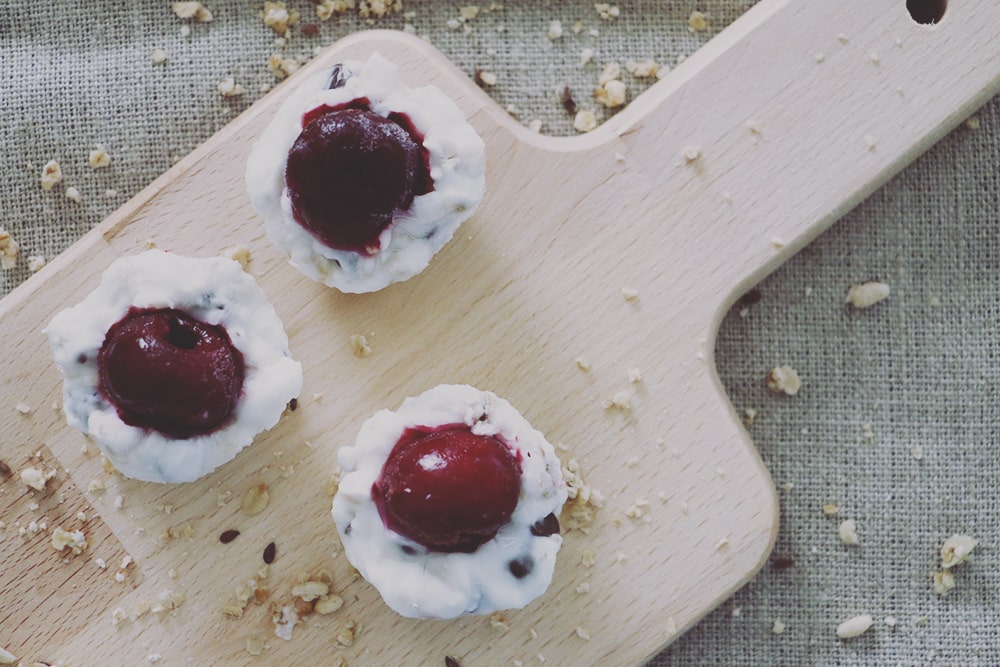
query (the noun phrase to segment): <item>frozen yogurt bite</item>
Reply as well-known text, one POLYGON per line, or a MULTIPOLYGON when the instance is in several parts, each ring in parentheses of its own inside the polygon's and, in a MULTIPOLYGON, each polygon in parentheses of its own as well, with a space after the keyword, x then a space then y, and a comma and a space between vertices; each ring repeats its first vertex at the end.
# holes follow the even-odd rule
POLYGON ((397 411, 381 410, 364 423, 354 445, 341 448, 338 459, 343 473, 331 510, 348 560, 378 591, 388 606, 405 617, 442 619, 521 608, 544 593, 551 582, 562 539, 558 517, 568 495, 554 447, 506 400, 467 385, 442 385, 405 400, 397 411))
POLYGON ((105 271, 97 288, 80 303, 58 313, 45 329, 56 364, 63 376, 63 411, 70 425, 89 435, 109 461, 124 475, 139 480, 170 483, 194 481, 232 459, 260 433, 276 425, 288 402, 299 394, 303 379, 301 365, 291 358, 284 326, 256 283, 234 260, 222 258, 193 258, 155 250, 117 260, 105 271))
POLYGON ((272 240, 288 254, 291 265, 312 279, 348 293, 372 292, 419 274, 479 205, 485 190, 485 145, 453 100, 435 86, 411 88, 401 82, 396 65, 375 53, 366 62, 347 61, 303 80, 288 96, 251 151, 245 176, 248 193, 272 240))

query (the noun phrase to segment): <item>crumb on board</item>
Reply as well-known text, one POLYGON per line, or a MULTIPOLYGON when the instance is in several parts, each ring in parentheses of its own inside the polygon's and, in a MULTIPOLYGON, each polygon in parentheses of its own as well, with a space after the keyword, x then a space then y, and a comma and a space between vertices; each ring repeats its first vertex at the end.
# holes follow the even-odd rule
POLYGON ((788 365, 774 367, 766 376, 766 383, 768 388, 775 393, 783 393, 787 395, 795 395, 801 390, 801 380, 796 370, 788 365))
POLYGON ((602 402, 602 407, 606 410, 613 410, 630 411, 632 407, 631 402, 631 396, 627 390, 619 390, 602 402))
POLYGON ((629 286, 621 287, 621 293, 623 297, 626 301, 634 301, 639 298, 639 293, 637 289, 629 286))
POLYGON ((582 371, 589 371, 592 367, 590 362, 582 356, 578 356, 574 361, 578 369, 582 371))
POLYGON ((244 514, 248 516, 254 516, 258 515, 266 509, 270 498, 268 487, 265 483, 261 482, 250 487, 245 494, 243 498, 241 508, 244 514))
POLYGON ((209 10, 199 2, 195 1, 183 1, 172 3, 171 7, 175 15, 181 19, 193 19, 199 22, 209 22, 213 20, 213 16, 209 10))
POLYGON ((22 483, 29 487, 38 491, 43 491, 48 481, 57 475, 56 469, 43 470, 30 466, 21 471, 20 476, 22 483))
POLYGON ((372 354, 372 349, 368 343, 366 336, 358 334, 350 336, 350 344, 352 351, 355 356, 363 358, 372 354))
POLYGON ((587 535, 595 519, 596 512, 604 505, 604 497, 602 493, 588 484, 584 479, 577 458, 569 458, 562 468, 562 474, 567 486, 568 497, 560 517, 560 523, 565 533, 576 529, 587 535))
POLYGON ((250 248, 242 244, 236 244, 224 250, 220 255, 224 257, 238 262, 245 271, 251 259, 251 253, 250 248))
POLYGON ((868 614, 861 614, 845 620, 838 625, 836 629, 836 633, 839 638, 844 639, 853 638, 865 633, 870 629, 874 621, 872 616, 868 614))
POLYGON ((891 289, 889 285, 883 282, 876 281, 872 281, 861 284, 851 285, 848 290, 845 302, 850 304, 857 309, 862 309, 870 307, 886 299, 890 294, 891 289))
POLYGON ((73 531, 68 531, 60 527, 56 527, 53 532, 51 538, 51 545, 55 550, 60 551, 69 548, 75 556, 82 553, 88 546, 85 534, 81 530, 73 531))
POLYGON ((683 149, 681 154, 686 163, 690 164, 698 160, 702 157, 702 152, 700 147, 696 145, 689 145, 683 149))

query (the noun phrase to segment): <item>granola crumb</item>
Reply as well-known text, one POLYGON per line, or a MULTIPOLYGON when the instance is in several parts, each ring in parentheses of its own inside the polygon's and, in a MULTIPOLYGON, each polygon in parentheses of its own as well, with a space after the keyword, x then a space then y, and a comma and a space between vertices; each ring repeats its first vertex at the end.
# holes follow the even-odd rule
POLYGON ((128 619, 129 616, 127 611, 121 607, 116 607, 112 612, 112 626, 116 626, 120 623, 128 619))
POLYGON ((783 393, 787 395, 794 395, 798 393, 801 388, 801 380, 796 370, 788 365, 775 367, 771 370, 766 377, 766 383, 768 388, 775 393, 783 393))
POLYGON ((639 291, 632 287, 626 286, 621 288, 621 293, 623 297, 626 301, 633 301, 637 299, 639 295, 639 291))
POLYGON ((869 151, 874 151, 877 146, 877 142, 874 136, 870 134, 866 134, 864 138, 865 144, 869 151))
POLYGON ((588 642, 591 638, 591 634, 585 628, 581 626, 577 626, 574 632, 576 636, 588 642))
POLYGON ((838 41, 842 44, 847 44, 849 41, 849 37, 844 33, 839 33, 837 37, 838 41))
POLYGON ((592 367, 589 361, 583 357, 581 355, 575 359, 575 363, 578 368, 582 371, 589 371, 592 367))
POLYGON ((707 16, 701 12, 696 10, 692 11, 688 19, 688 28, 689 32, 704 32, 708 27, 707 16))
POLYGON ((823 505, 822 509, 824 516, 836 516, 839 512, 839 508, 837 504, 833 503, 828 503, 823 505))
POLYGON ((164 50, 159 48, 156 48, 151 51, 150 56, 151 61, 155 65, 160 65, 165 64, 168 58, 167 54, 164 50))
POLYGON ((584 594, 589 593, 591 589, 589 582, 582 582, 576 586, 575 591, 578 594, 584 594))
POLYGON ((723 537, 716 543, 715 547, 716 551, 722 551, 726 549, 730 546, 730 541, 727 537, 723 537))
POLYGON ((264 650, 264 641, 259 637, 251 637, 246 640, 246 652, 252 656, 258 656, 262 654, 264 650))
POLYGON ((884 624, 890 627, 896 627, 898 620, 893 616, 886 616, 883 620, 884 624))
POLYGON ((352 351, 355 356, 363 358, 371 355, 372 349, 369 345, 366 336, 358 334, 350 336, 350 343, 352 351))
POLYGON ((633 384, 638 383, 642 381, 641 369, 634 367, 628 369, 627 373, 628 381, 633 384))
POLYGON ((221 254, 222 256, 238 262, 245 271, 251 259, 251 252, 249 247, 241 244, 236 244, 224 250, 221 254))
POLYGON ((402 11, 402 0, 361 0, 359 4, 359 16, 362 18, 370 18, 372 17, 381 18, 393 13, 402 11))
POLYGON ((124 507, 124 496, 120 495, 116 495, 113 501, 114 508, 119 510, 124 507))
POLYGON ((63 181, 63 174, 60 166, 58 162, 54 160, 50 160, 43 167, 41 175, 41 187, 46 191, 50 190, 56 185, 63 181))
POLYGON ((243 499, 241 508, 244 514, 248 516, 254 516, 258 515, 266 509, 270 499, 268 488, 265 483, 259 483, 249 488, 243 499))
POLYGON ((21 481, 27 486, 38 491, 44 491, 47 481, 56 476, 57 472, 55 469, 45 471, 32 467, 28 467, 21 471, 21 481))
POLYGON ((836 633, 838 637, 842 639, 853 638, 861 635, 868 631, 874 622, 872 616, 868 614, 862 614, 843 621, 837 626, 836 633))
POLYGON ((772 634, 778 635, 783 634, 786 628, 786 624, 779 619, 775 619, 773 623, 772 628, 772 634))
POLYGON ((975 539, 967 535, 957 534, 951 536, 945 540, 940 549, 942 568, 949 569, 958 565, 965 561, 978 543, 975 539))
POLYGON ((620 16, 620 8, 616 5, 612 5, 608 3, 595 3, 594 8, 598 15, 603 20, 610 21, 620 16))
POLYGON ((651 59, 641 61, 636 61, 630 60, 625 63, 625 68, 629 73, 638 78, 658 77, 661 67, 658 63, 651 59))
POLYGON ((213 20, 213 16, 210 11, 199 2, 195 1, 182 1, 180 2, 174 2, 171 7, 176 16, 181 19, 193 19, 199 22, 209 22, 213 20))
POLYGON ((965 127, 971 130, 976 130, 980 129, 981 125, 981 120, 977 117, 974 116, 969 118, 965 122, 965 127))
POLYGON ((286 6, 284 2, 276 2, 266 1, 261 15, 261 18, 265 26, 271 28, 274 33, 282 37, 286 37, 290 26, 298 22, 300 15, 297 10, 289 10, 286 6))
POLYGON ((44 256, 37 255, 33 255, 28 257, 28 267, 31 272, 34 273, 40 270, 44 267, 47 262, 44 256))
POLYGON ((585 66, 592 61, 595 55, 595 51, 591 48, 585 48, 580 52, 579 61, 581 66, 585 66))
POLYGON ((581 110, 576 113, 573 125, 575 130, 582 133, 590 132, 595 129, 598 125, 596 117, 592 110, 581 110))
POLYGON ((691 146, 685 147, 682 152, 682 156, 686 163, 692 163, 698 160, 702 157, 702 153, 700 147, 692 144, 691 146))
POLYGON ((107 152, 100 146, 89 152, 88 163, 92 169, 100 169, 109 167, 111 163, 111 159, 107 152))
POLYGON ((818 64, 823 64, 821 63, 825 62, 826 57, 824 53, 818 52, 816 53, 815 53, 813 57, 814 61, 818 64))
POLYGON ((16 403, 15 410, 22 415, 27 415, 31 413, 32 409, 29 405, 23 402, 16 403))
POLYGON ((551 40, 555 40, 560 39, 563 35, 563 28, 561 22, 557 20, 553 20, 549 22, 547 33, 547 37, 551 40))
POLYGON ((274 53, 269 56, 267 63, 268 67, 275 78, 279 80, 285 79, 299 69, 300 65, 296 59, 292 58, 283 58, 279 53, 274 53))
POLYGON ((889 285, 885 283, 876 281, 855 285, 851 285, 848 290, 845 302, 850 304, 857 309, 862 309, 870 307, 886 299, 890 294, 891 289, 889 285))
POLYGON ((240 84, 236 83, 234 77, 226 77, 219 81, 217 85, 218 92, 225 98, 231 98, 239 96, 245 92, 243 88, 240 84))
POLYGON ((334 594, 330 594, 319 597, 315 602, 314 610, 317 614, 326 615, 336 612, 343 607, 344 601, 341 596, 334 594))
POLYGON ((0 226, 0 268, 5 270, 14 268, 17 264, 17 259, 20 248, 19 244, 15 241, 6 229, 0 226))
POLYGON ((66 198, 78 204, 82 202, 82 195, 78 188, 72 186, 65 189, 64 195, 66 198))
POLYGON ((489 617, 490 626, 499 633, 505 633, 511 628, 507 622, 506 615, 502 612, 494 612, 489 617))
POLYGON ((843 544, 848 545, 856 545, 860 544, 859 537, 857 533, 855 520, 848 519, 841 522, 838 528, 838 534, 843 544))
POLYGON ((85 534, 81 531, 67 531, 60 527, 56 527, 51 536, 51 543, 53 548, 58 551, 63 551, 66 547, 70 549, 75 556, 81 553, 88 547, 85 534))
POLYGON ((614 79, 605 82, 595 89, 593 95, 597 102, 608 108, 616 108, 624 105, 627 100, 627 88, 625 84, 618 79, 614 79))
POLYGON ((337 635, 336 638, 337 645, 341 647, 352 647, 355 642, 357 634, 360 632, 360 625, 356 621, 350 620, 345 625, 337 635))
MULTIPOLYGON (((560 517, 560 521, 565 533, 576 529, 585 534, 589 533, 597 511, 604 505, 604 497, 601 492, 587 484, 582 475, 578 461, 574 458, 569 458, 562 467, 562 474, 567 486, 568 498, 560 517)), ((585 551, 583 563, 588 567, 593 566, 593 555, 585 551), (589 557, 590 565, 586 565, 589 557)))
POLYGON ((316 3, 316 13, 318 20, 325 21, 335 15, 339 15, 344 13, 351 9, 355 8, 355 0, 322 0, 316 3))
POLYGON ((627 390, 619 390, 610 397, 606 398, 602 403, 602 407, 606 410, 615 409, 625 411, 631 411, 631 397, 627 390))
POLYGON ((941 596, 947 595, 956 585, 953 573, 947 569, 933 573, 933 591, 937 594, 941 596))

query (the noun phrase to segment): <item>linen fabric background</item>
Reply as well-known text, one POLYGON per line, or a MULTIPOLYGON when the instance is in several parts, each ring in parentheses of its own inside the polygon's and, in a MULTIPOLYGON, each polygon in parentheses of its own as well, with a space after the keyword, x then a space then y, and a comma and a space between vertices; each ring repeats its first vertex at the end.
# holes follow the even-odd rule
MULTIPOLYGON (((997 320, 1000 315, 1000 239, 1000 98, 995 98, 951 134, 759 285, 759 302, 737 306, 723 321, 715 349, 719 374, 736 408, 757 410, 750 432, 780 491, 781 527, 773 557, 757 578, 648 664, 653 667, 689 665, 1000 665, 1000 419, 997 320), (957 588, 943 598, 931 590, 941 542, 957 532, 980 540, 970 561, 956 569, 957 588), (870 309, 857 311, 843 303, 848 285, 874 279, 890 284, 891 297, 870 309), (798 396, 778 396, 765 388, 765 373, 780 363, 796 367, 804 383, 798 396), (837 623, 860 613, 872 614, 876 626, 849 642, 836 639, 837 623), (838 523, 853 518, 861 544, 847 547, 838 537, 838 523), (825 503, 838 504, 839 517, 823 516, 825 503), (775 620, 784 623, 784 633, 773 633, 775 620)), ((27 257, 56 255, 257 99, 277 81, 265 63, 271 53, 303 59, 353 30, 413 27, 472 77, 477 69, 497 74, 490 95, 525 123, 537 118, 548 135, 576 134, 558 94, 568 84, 582 108, 599 108, 589 96, 605 63, 651 59, 672 67, 745 11, 746 4, 729 0, 621 1, 619 17, 604 21, 589 1, 508 0, 453 29, 461 4, 406 0, 402 12, 368 22, 353 11, 320 23, 310 0, 287 0, 320 30, 308 38, 295 29, 285 45, 258 17, 263 2, 206 0, 213 22, 184 23, 171 12, 169 0, 134 0, 118 3, 29 3, 1 0, 0 5, 0 117, 4 178, 0 179, 0 224, 22 245, 18 267, 0 272, 0 294, 5 294, 29 276, 27 257), (40 168, 52 158, 60 162, 66 181, 48 193, 39 187, 40 168), (229 75, 247 91, 241 97, 223 98, 215 86, 229 75), (91 170, 87 154, 102 145, 113 160, 107 169, 91 170), (693 9, 708 16, 708 29, 692 33, 687 23, 693 9), (561 21, 562 38, 547 37, 553 20, 561 21), (169 59, 157 66, 149 55, 161 48, 169 59), (83 198, 78 204, 63 194, 72 185, 83 198), (582 67, 579 54, 589 47, 596 55, 582 67)), ((622 73, 631 99, 654 82, 622 73)))

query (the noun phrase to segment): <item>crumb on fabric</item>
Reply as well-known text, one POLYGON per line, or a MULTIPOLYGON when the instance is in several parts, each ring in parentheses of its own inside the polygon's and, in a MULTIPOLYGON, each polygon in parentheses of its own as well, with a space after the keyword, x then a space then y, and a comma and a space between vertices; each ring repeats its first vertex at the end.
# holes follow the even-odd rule
POLYGON ((15 268, 17 264, 17 260, 20 249, 19 245, 7 230, 0 226, 0 268, 5 270, 15 268))
POLYGON ((854 308, 862 309, 870 307, 886 299, 890 294, 891 289, 889 285, 883 282, 872 281, 863 284, 851 285, 848 290, 845 302, 851 304, 854 308))
POLYGON ((598 125, 596 117, 592 110, 581 110, 576 113, 573 125, 575 130, 582 133, 590 132, 595 129, 598 125))
POLYGON ((243 95, 245 91, 241 85, 235 82, 234 77, 226 77, 219 81, 217 85, 218 92, 225 98, 231 98, 243 95))
POLYGON ((844 639, 853 638, 865 633, 870 629, 874 621, 872 616, 868 614, 861 614, 848 619, 842 622, 837 626, 836 633, 839 638, 844 639))
POLYGON ((773 368, 766 377, 766 383, 768 388, 775 393, 783 393, 787 395, 795 395, 801 390, 801 380, 796 370, 790 366, 784 365, 773 368))
POLYGON ((50 190, 56 185, 62 182, 64 177, 60 166, 58 162, 54 160, 49 160, 43 167, 40 178, 41 186, 46 191, 50 190))
POLYGON ((936 572, 932 575, 933 591, 938 595, 942 596, 947 595, 950 591, 954 589, 956 584, 954 574, 948 569, 936 572))
POLYGON ((180 2, 174 2, 171 7, 176 16, 181 19, 193 19, 199 22, 209 22, 213 20, 213 15, 208 9, 199 2, 195 1, 182 1, 180 2))
POLYGON ((88 163, 93 170, 100 169, 109 167, 111 164, 111 158, 104 148, 100 146, 89 152, 88 163))
POLYGON ((860 544, 859 537, 857 533, 855 520, 848 519, 841 522, 838 528, 838 534, 842 543, 846 545, 856 545, 860 544))
POLYGON ((940 552, 942 564, 942 568, 948 569, 956 566, 965 561, 978 543, 975 539, 967 535, 957 534, 951 536, 945 540, 941 547, 940 552))

